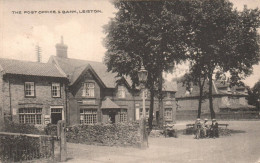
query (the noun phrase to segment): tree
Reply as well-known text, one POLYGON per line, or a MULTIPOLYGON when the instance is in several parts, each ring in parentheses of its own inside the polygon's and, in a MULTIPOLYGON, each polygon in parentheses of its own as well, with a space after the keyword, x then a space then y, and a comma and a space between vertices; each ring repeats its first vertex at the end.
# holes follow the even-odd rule
MULTIPOLYGON (((158 91, 158 96, 160 101, 162 101, 162 85, 163 81, 162 76, 162 71, 170 71, 173 67, 173 63, 177 63, 186 58, 184 54, 185 50, 186 29, 184 28, 184 24, 188 22, 175 12, 179 11, 177 3, 168 1, 156 1, 152 2, 144 1, 143 2, 139 1, 135 2, 131 1, 114 1, 113 3, 118 10, 115 17, 111 19, 108 25, 104 28, 107 35, 104 42, 107 49, 104 61, 107 66, 109 71, 117 72, 119 76, 128 75, 133 82, 133 87, 138 84, 138 80, 137 73, 140 68, 142 61, 145 68, 148 72, 148 81, 146 86, 150 91, 150 106, 149 123, 150 129, 152 129, 154 97, 156 88, 158 91)), ((162 113, 159 117, 163 117, 162 113)), ((162 106, 160 102, 160 107, 162 106)))
POLYGON ((256 83, 255 84, 252 89, 248 88, 248 95, 249 93, 248 99, 248 103, 252 105, 257 106, 258 109, 260 109, 260 80, 256 83))
MULTIPOLYGON (((207 73, 205 68, 203 68, 203 60, 199 61, 199 56, 196 61, 196 65, 192 65, 189 67, 191 67, 188 74, 187 72, 184 76, 182 81, 183 85, 185 85, 187 90, 191 91, 192 85, 198 86, 199 88, 199 96, 198 111, 197 118, 200 118, 201 114, 202 101, 203 101, 205 95, 203 91, 204 91, 204 88, 205 82, 207 78, 207 73)), ((192 64, 192 62, 190 63, 192 64)))
MULTIPOLYGON (((259 13, 258 9, 250 10, 245 7, 242 12, 233 9, 233 5, 227 0, 193 0, 189 2, 188 9, 184 16, 189 23, 190 31, 188 36, 190 41, 188 49, 190 53, 189 58, 195 62, 203 60, 202 64, 199 64, 203 70, 205 70, 209 83, 209 94, 208 92, 210 106, 211 118, 215 118, 215 113, 213 108, 212 87, 213 75, 215 71, 220 70, 224 72, 230 71, 232 84, 237 84, 240 80, 249 75, 252 71, 252 65, 258 63, 259 59, 259 45, 257 42, 258 37, 257 28, 259 28, 259 13), (200 59, 196 60, 198 53, 200 59)), ((194 66, 198 66, 198 64, 194 64, 194 66)))

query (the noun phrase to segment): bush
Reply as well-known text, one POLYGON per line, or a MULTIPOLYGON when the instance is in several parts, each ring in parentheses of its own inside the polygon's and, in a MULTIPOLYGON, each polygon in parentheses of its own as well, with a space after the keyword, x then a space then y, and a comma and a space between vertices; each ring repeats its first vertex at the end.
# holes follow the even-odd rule
POLYGON ((48 124, 44 129, 46 135, 57 136, 57 125, 53 124, 48 124))
POLYGON ((140 135, 138 131, 139 125, 138 123, 134 122, 132 123, 125 123, 109 124, 105 124, 83 125, 76 125, 68 128, 67 137, 67 142, 78 143, 93 144, 97 145, 118 146, 136 146, 136 147, 140 145, 140 135))
POLYGON ((43 134, 44 132, 33 125, 29 124, 24 124, 16 123, 6 120, 4 124, 3 131, 6 132, 18 133, 29 134, 43 134))

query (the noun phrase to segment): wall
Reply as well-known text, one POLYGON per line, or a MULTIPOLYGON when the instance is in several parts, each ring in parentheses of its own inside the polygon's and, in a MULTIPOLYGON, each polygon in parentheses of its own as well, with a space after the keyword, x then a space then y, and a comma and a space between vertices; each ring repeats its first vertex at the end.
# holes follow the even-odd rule
POLYGON ((64 85, 65 80, 63 80, 57 78, 39 77, 23 76, 19 76, 9 75, 4 77, 3 92, 3 102, 4 110, 6 114, 12 114, 11 118, 12 118, 14 122, 19 122, 19 108, 34 107, 38 107, 42 108, 42 124, 44 124, 44 119, 45 115, 50 115, 51 111, 50 107, 53 106, 62 106, 64 110, 64 112, 66 111, 65 96, 65 83, 64 85), (35 97, 25 97, 24 90, 24 82, 34 82, 35 86, 35 97), (52 82, 60 82, 61 84, 61 98, 53 98, 51 95, 51 86, 52 82))

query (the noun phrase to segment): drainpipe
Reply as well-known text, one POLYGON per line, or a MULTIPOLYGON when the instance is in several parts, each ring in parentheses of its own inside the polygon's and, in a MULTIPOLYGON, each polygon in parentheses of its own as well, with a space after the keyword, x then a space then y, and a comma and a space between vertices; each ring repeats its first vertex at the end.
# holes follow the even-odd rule
POLYGON ((12 105, 11 98, 12 100, 11 95, 11 91, 10 78, 8 77, 9 93, 10 104, 9 102, 10 106, 10 120, 13 121, 13 116, 12 109, 12 105))

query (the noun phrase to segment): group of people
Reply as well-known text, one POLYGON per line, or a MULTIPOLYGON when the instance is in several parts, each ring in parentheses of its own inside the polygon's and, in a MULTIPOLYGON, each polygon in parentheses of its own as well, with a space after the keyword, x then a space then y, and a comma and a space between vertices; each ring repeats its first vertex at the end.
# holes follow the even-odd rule
POLYGON ((195 138, 197 139, 210 137, 208 138, 215 138, 219 137, 218 126, 218 121, 217 123, 216 119, 212 119, 212 123, 210 124, 207 118, 204 119, 204 122, 200 122, 202 121, 198 118, 195 122, 194 129, 195 127, 195 138))

